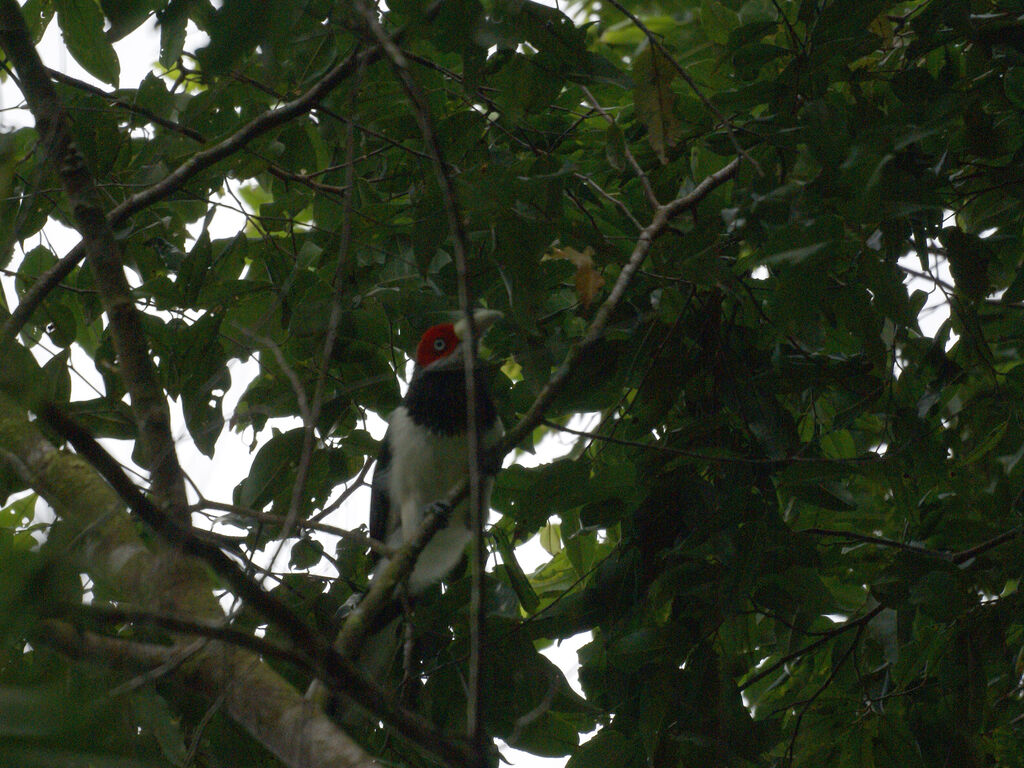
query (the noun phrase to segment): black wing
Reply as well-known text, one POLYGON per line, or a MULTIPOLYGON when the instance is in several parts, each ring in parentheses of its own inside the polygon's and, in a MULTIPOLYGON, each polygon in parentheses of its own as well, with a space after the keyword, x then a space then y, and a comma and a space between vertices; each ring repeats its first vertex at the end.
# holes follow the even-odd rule
POLYGON ((387 475, 391 465, 390 430, 388 430, 383 439, 377 460, 371 485, 371 493, 369 523, 369 535, 380 542, 385 543, 395 525, 390 519, 390 500, 387 488, 387 475))

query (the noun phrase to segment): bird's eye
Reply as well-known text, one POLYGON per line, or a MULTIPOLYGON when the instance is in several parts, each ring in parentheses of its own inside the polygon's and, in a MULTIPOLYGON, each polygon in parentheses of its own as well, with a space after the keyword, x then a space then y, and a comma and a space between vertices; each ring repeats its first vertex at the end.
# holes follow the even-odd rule
POLYGON ((438 338, 434 340, 433 345, 435 351, 439 352, 444 351, 447 345, 446 341, 442 338, 438 338))

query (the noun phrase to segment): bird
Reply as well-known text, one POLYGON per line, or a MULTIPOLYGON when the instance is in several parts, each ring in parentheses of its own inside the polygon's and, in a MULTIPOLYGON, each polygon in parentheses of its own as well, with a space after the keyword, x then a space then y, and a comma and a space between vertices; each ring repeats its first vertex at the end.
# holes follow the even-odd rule
MULTIPOLYGON (((415 367, 402 403, 390 414, 371 483, 369 535, 394 550, 410 539, 421 523, 425 512, 433 502, 442 502, 468 475, 467 397, 465 371, 467 324, 465 316, 456 321, 432 326, 423 333, 416 350, 415 367)), ((409 594, 416 595, 447 576, 459 562, 472 535, 468 527, 466 504, 459 504, 445 528, 437 532, 420 555, 408 581, 409 594)), ((474 371, 475 415, 483 448, 496 441, 502 434, 502 425, 479 369, 474 371)), ((503 316, 497 310, 475 309, 472 317, 478 340, 503 316)), ((486 479, 482 488, 483 510, 487 510, 493 480, 486 479)), ((379 574, 387 559, 380 561, 374 571, 379 574)))

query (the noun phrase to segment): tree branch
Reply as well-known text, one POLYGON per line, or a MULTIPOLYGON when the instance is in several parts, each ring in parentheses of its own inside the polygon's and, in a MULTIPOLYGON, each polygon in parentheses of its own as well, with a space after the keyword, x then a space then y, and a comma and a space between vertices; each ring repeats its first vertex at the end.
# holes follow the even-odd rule
POLYGON ((488 465, 499 465, 502 458, 531 433, 544 417, 546 410, 565 386, 574 368, 585 353, 601 336, 610 316, 618 305, 633 277, 644 261, 653 243, 665 230, 673 218, 685 210, 694 207, 715 189, 735 175, 740 165, 740 159, 736 158, 719 170, 702 180, 690 193, 657 208, 650 223, 640 232, 632 254, 622 269, 616 282, 608 296, 597 311, 583 338, 570 349, 563 361, 542 389, 528 411, 513 428, 509 430, 499 442, 489 450, 488 465))
POLYGON ((885 547, 898 549, 916 554, 945 560, 951 562, 956 562, 954 553, 930 549, 926 547, 915 545, 875 536, 861 534, 842 530, 818 528, 798 529, 796 532, 818 536, 842 538, 885 547))
POLYGON ((112 104, 130 113, 138 115, 150 122, 173 132, 187 137, 198 143, 205 143, 206 139, 202 134, 188 127, 162 117, 145 108, 127 101, 114 94, 54 69, 47 68, 47 74, 54 80, 74 88, 91 94, 108 101, 112 104))
MULTIPOLYGON (((154 553, 140 540, 137 529, 111 487, 79 456, 58 451, 41 434, 37 423, 29 422, 20 407, 0 396, 0 454, 76 531, 73 544, 83 557, 90 576, 116 597, 207 622, 224 617, 205 569, 194 558, 182 557, 180 552, 154 553)), ((367 765, 363 752, 321 712, 313 711, 298 692, 251 653, 212 640, 173 673, 176 679, 199 695, 215 699, 228 690, 225 706, 230 717, 292 768, 331 768, 367 765)), ((99 661, 118 663, 113 646, 97 647, 99 661)), ((155 665, 166 663, 163 654, 147 659, 155 665)))
POLYGON ((72 138, 69 118, 31 41, 27 27, 15 0, 0 0, 0 43, 19 74, 21 87, 35 119, 41 142, 59 174, 71 205, 87 258, 109 321, 122 378, 131 397, 131 404, 148 464, 154 495, 178 520, 187 520, 187 502, 183 473, 178 462, 170 429, 170 415, 165 396, 156 379, 156 373, 124 273, 120 246, 102 209, 93 179, 72 138))
POLYGON ((113 458, 84 430, 51 404, 40 406, 38 417, 73 446, 111 486, 129 508, 166 541, 206 563, 251 607, 284 632, 295 646, 317 663, 317 676, 394 728, 396 732, 449 765, 458 766, 464 765, 473 753, 464 742, 444 736, 427 720, 399 706, 391 695, 377 683, 369 679, 344 655, 332 648, 330 642, 312 628, 286 605, 267 592, 215 545, 197 536, 191 528, 180 525, 151 502, 132 482, 113 458))
POLYGON ((802 657, 821 646, 831 641, 840 635, 851 629, 858 629, 869 622, 886 608, 883 604, 879 604, 861 617, 843 623, 830 632, 806 646, 786 655, 753 675, 737 687, 739 691, 745 690, 789 663, 802 657))
POLYGON ((994 548, 1010 541, 1020 536, 1024 531, 1024 526, 1020 526, 993 537, 988 540, 968 549, 958 552, 952 555, 952 562, 959 565, 988 551, 994 548))
POLYGON ((383 570, 375 575, 370 589, 346 619, 344 625, 335 642, 335 647, 343 656, 350 657, 355 653, 372 629, 377 618, 391 602, 395 590, 413 570, 419 555, 434 535, 446 525, 454 507, 466 497, 468 489, 465 483, 445 503, 436 503, 429 508, 420 526, 411 538, 391 556, 383 570))
POLYGON ((177 634, 183 634, 215 640, 252 651, 266 658, 273 658, 313 670, 314 665, 311 660, 303 655, 300 650, 289 649, 257 636, 234 628, 222 622, 213 622, 191 617, 183 617, 133 607, 129 608, 92 604, 82 604, 71 606, 60 606, 60 613, 74 613, 77 618, 110 624, 128 624, 161 628, 177 634))
POLYGON ((379 765, 356 742, 339 730, 325 714, 312 708, 286 683, 254 656, 232 652, 219 643, 209 643, 200 653, 183 658, 182 648, 117 639, 90 632, 81 632, 65 622, 47 621, 40 625, 46 630, 33 636, 35 641, 52 647, 73 658, 89 660, 115 668, 142 673, 173 667, 174 678, 199 694, 215 700, 223 698, 227 714, 243 725, 286 764, 298 768, 372 768, 379 765))
MULTIPOLYGON (((374 62, 381 52, 375 47, 358 52, 353 52, 304 93, 298 97, 258 116, 221 141, 193 155, 162 180, 126 199, 108 212, 107 219, 111 228, 119 225, 138 212, 176 192, 198 174, 241 149, 259 136, 313 109, 341 82, 360 66, 374 62)), ((0 329, 0 346, 14 339, 21 328, 53 288, 69 275, 85 255, 85 244, 83 240, 53 267, 41 275, 0 329)), ((16 7, 13 0, 3 0, 5 8, 16 7)), ((4 17, 0 15, 0 24, 4 24, 4 17)))

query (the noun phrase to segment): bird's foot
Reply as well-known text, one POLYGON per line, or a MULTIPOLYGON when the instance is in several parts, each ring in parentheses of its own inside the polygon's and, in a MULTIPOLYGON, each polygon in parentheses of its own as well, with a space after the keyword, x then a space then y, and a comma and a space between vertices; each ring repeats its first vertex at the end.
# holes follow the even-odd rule
POLYGON ((366 595, 362 592, 354 592, 349 597, 337 610, 334 617, 335 623, 340 624, 346 619, 348 615, 352 613, 366 595))
POLYGON ((432 513, 440 515, 447 518, 451 516, 452 512, 452 507, 448 503, 439 500, 434 502, 431 506, 430 510, 432 513))

